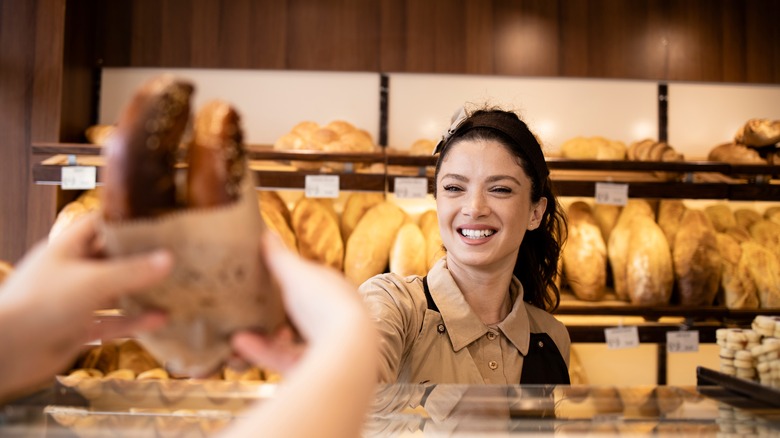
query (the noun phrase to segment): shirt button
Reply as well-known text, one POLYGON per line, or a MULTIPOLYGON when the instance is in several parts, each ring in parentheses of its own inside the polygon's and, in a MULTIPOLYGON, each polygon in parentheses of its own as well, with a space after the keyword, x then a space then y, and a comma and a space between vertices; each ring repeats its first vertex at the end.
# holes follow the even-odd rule
POLYGON ((488 363, 490 369, 494 370, 498 368, 498 365, 496 361, 490 361, 489 364, 488 363))
POLYGON ((539 348, 543 348, 544 346, 544 345, 543 341, 539 341, 538 344, 539 348))
POLYGON ((445 332, 445 328, 444 324, 438 324, 437 329, 438 333, 440 333, 440 334, 445 332))
POLYGON ((489 331, 487 334, 487 338, 490 340, 494 340, 496 337, 497 336, 495 332, 489 331))

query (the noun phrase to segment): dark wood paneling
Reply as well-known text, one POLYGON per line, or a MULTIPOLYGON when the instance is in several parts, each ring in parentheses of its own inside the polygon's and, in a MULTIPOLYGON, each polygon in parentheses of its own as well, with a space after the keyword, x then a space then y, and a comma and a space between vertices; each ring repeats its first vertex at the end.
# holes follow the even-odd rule
POLYGON ((494 40, 495 74, 505 75, 554 76, 558 74, 559 49, 558 2, 546 0, 495 0, 494 5, 494 40))
POLYGON ((16 262, 34 242, 44 235, 47 224, 52 223, 51 211, 54 207, 50 197, 52 188, 37 190, 32 187, 30 138, 56 140, 59 124, 61 60, 65 4, 64 0, 5 0, 0 3, 0 46, 2 53, 0 64, 0 129, 2 136, 0 147, 4 159, 0 161, 0 183, 4 194, 0 198, 0 259, 16 262))
POLYGON ((746 19, 744 29, 746 33, 745 41, 746 60, 746 82, 780 83, 780 27, 777 23, 780 12, 780 2, 768 0, 764 1, 755 0, 744 2, 745 13, 746 19))
POLYGON ((103 15, 96 26, 103 29, 102 52, 108 66, 186 67, 484 74, 704 81, 779 83, 780 78, 780 28, 771 21, 780 13, 780 2, 721 0, 577 0, 384 0, 367 2, 359 0, 189 0, 115 0, 111 2, 93 2, 103 15))
POLYGON ((321 1, 301 0, 289 0, 287 36, 287 69, 303 70, 377 71, 379 66, 378 46, 379 42, 378 24, 379 3, 373 1, 353 0, 325 0, 321 1))

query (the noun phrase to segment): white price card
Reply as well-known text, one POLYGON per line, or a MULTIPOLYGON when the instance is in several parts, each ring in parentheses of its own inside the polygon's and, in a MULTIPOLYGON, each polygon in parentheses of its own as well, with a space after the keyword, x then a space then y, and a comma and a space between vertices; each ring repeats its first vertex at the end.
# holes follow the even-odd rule
POLYGON ((61 168, 61 188, 64 190, 85 190, 94 189, 96 186, 96 167, 92 166, 66 166, 61 168))
POLYGON ((666 333, 667 352, 672 353, 699 352, 699 332, 696 330, 686 331, 671 331, 666 333))
POLYGON ((338 198, 340 186, 338 175, 306 175, 305 180, 305 196, 308 198, 338 198))
POLYGON ((629 326, 625 327, 617 327, 605 329, 605 336, 608 349, 621 349, 638 347, 639 343, 638 328, 635 326, 629 326))
POLYGON ((621 184, 597 182, 595 186, 595 203, 598 204, 626 206, 628 199, 628 184, 621 184))
POLYGON ((394 193, 398 198, 403 199, 426 198, 428 191, 428 182, 427 178, 411 177, 396 177, 394 180, 394 193))

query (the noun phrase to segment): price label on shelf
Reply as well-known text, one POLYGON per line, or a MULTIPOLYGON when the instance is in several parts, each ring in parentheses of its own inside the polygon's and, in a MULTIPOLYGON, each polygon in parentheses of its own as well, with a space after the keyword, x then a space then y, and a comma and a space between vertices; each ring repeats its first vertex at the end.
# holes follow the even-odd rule
POLYGON ((61 168, 61 188, 64 190, 85 190, 94 189, 96 186, 96 175, 97 177, 96 167, 92 166, 66 166, 61 168))
POLYGON ((305 180, 305 196, 308 198, 336 198, 339 196, 340 184, 338 175, 306 175, 305 180))
POLYGON ((628 199, 628 184, 621 184, 597 182, 595 188, 595 203, 600 204, 626 206, 628 199))
POLYGON ((426 198, 428 191, 428 182, 427 178, 409 177, 396 177, 394 180, 394 193, 397 198, 403 199, 426 198))
POLYGON ((689 331, 671 331, 666 333, 667 352, 671 353, 675 353, 698 352, 699 348, 699 332, 695 330, 689 331))
POLYGON ((617 349, 634 348, 639 346, 638 328, 635 326, 629 326, 625 327, 617 327, 605 329, 605 336, 608 349, 617 349))

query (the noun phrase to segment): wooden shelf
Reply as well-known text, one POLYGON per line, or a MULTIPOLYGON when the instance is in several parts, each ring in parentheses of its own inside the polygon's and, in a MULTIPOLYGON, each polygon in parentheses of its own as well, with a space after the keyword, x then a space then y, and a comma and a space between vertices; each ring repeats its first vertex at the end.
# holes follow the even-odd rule
MULTIPOLYGON (((780 199, 780 180, 768 177, 780 178, 780 165, 734 165, 720 162, 702 161, 676 162, 653 162, 586 160, 573 160, 552 157, 548 159, 557 195, 594 197, 597 182, 628 183, 628 197, 634 198, 754 200, 765 201, 780 199), (653 176, 653 172, 674 172, 682 175, 682 181, 664 181, 653 176), (693 182, 695 174, 719 174, 718 182, 693 182)), ((431 172, 437 157, 388 154, 385 150, 373 153, 326 153, 307 151, 278 151, 267 145, 248 145, 248 156, 252 160, 282 163, 310 162, 337 163, 346 170, 339 173, 342 190, 377 191, 394 191, 394 180, 398 177, 427 176, 431 190, 433 186, 431 172), (356 173, 351 171, 352 163, 362 165, 379 165, 383 168, 375 173, 356 173)), ((260 187, 303 189, 306 175, 319 174, 317 170, 299 170, 291 167, 290 171, 268 170, 255 170, 260 187)), ((103 146, 88 144, 65 143, 34 143, 32 147, 33 155, 56 155, 99 156, 103 146)), ((33 180, 39 184, 60 184, 60 165, 42 162, 33 166, 33 180)), ((98 180, 102 173, 98 170, 98 180)))

